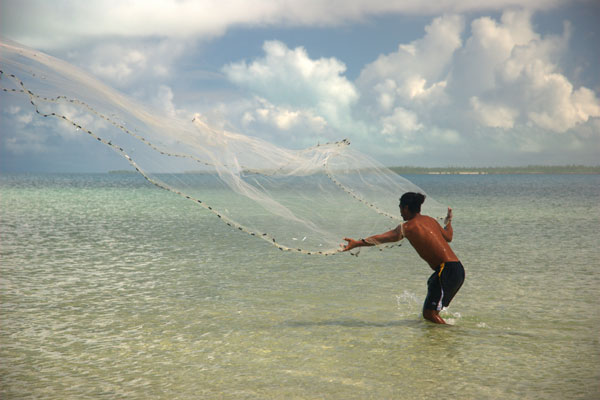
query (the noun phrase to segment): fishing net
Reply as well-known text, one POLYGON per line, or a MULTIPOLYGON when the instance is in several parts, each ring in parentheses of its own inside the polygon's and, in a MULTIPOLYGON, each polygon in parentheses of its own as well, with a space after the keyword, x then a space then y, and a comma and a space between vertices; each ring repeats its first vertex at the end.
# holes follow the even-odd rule
MULTIPOLYGON (((98 146, 108 146, 123 158, 150 183, 194 202, 231 228, 267 241, 282 250, 311 254, 331 255, 340 251, 340 244, 344 236, 367 236, 393 229, 401 222, 397 199, 406 191, 424 192, 420 188, 363 154, 352 149, 347 139, 298 150, 287 149, 260 139, 208 125, 199 118, 182 118, 138 104, 80 69, 58 59, 7 40, 2 40, 0 48, 0 78, 3 97, 18 96, 25 97, 40 118, 52 119, 64 129, 74 131, 98 142, 98 146)), ((445 208, 429 197, 423 206, 423 212, 441 219, 445 214, 445 208)))

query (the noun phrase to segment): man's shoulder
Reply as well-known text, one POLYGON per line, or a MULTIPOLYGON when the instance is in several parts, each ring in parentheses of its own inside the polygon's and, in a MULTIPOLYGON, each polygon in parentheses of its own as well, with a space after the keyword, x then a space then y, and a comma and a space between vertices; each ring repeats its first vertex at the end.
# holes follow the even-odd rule
POLYGON ((414 218, 408 221, 407 221, 402 224, 402 228, 404 232, 410 232, 415 230, 419 228, 422 224, 422 220, 419 219, 421 218, 414 218))
POLYGON ((429 216, 425 215, 419 215, 419 216, 412 219, 408 221, 403 224, 403 229, 406 231, 414 230, 419 228, 420 227, 428 226, 432 224, 433 223, 437 224, 437 221, 433 218, 429 216))
POLYGON ((416 224, 422 223, 426 221, 428 222, 432 220, 435 221, 435 219, 427 215, 419 214, 419 215, 415 217, 409 221, 407 222, 412 222, 416 224))

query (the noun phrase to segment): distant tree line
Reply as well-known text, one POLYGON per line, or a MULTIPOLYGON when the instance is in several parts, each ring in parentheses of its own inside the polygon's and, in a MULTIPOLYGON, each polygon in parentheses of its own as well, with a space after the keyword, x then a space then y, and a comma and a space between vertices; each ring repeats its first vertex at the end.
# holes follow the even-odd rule
POLYGON ((393 171, 399 174, 600 174, 600 166, 587 166, 577 165, 555 166, 547 166, 529 165, 531 166, 513 167, 422 167, 400 166, 389 168, 393 171))

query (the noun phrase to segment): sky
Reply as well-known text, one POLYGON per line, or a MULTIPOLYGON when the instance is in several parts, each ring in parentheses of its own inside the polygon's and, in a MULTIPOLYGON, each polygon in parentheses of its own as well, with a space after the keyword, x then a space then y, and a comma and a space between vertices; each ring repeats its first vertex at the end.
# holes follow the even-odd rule
MULTIPOLYGON (((86 70, 103 82, 149 106, 183 118, 197 117, 214 125, 296 149, 348 138, 353 147, 390 166, 461 166, 600 165, 600 1, 569 0, 491 0, 487 1, 457 0, 342 0, 252 0, 144 0, 71 0, 0 0, 0 36, 45 52, 86 70)), ((126 167, 126 163, 100 144, 51 129, 40 130, 40 122, 34 111, 2 93, 0 117, 0 172, 99 172, 126 167)))

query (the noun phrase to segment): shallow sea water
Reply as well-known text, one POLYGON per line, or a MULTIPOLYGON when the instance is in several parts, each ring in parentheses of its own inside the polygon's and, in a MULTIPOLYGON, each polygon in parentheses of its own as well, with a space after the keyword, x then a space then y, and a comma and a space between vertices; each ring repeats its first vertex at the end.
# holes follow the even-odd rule
MULTIPOLYGON (((454 207, 454 249, 466 267, 466 283, 443 316, 454 326, 438 326, 422 321, 420 314, 430 270, 409 245, 384 251, 365 248, 357 258, 347 254, 323 257, 284 253, 262 241, 229 228, 191 202, 149 185, 138 175, 2 175, 0 179, 0 399, 30 398, 309 399, 425 399, 437 397, 472 399, 596 399, 600 397, 600 315, 597 304, 600 280, 600 175, 408 176, 437 200, 454 207)), ((348 232, 349 236, 360 237, 378 232, 348 232)))

